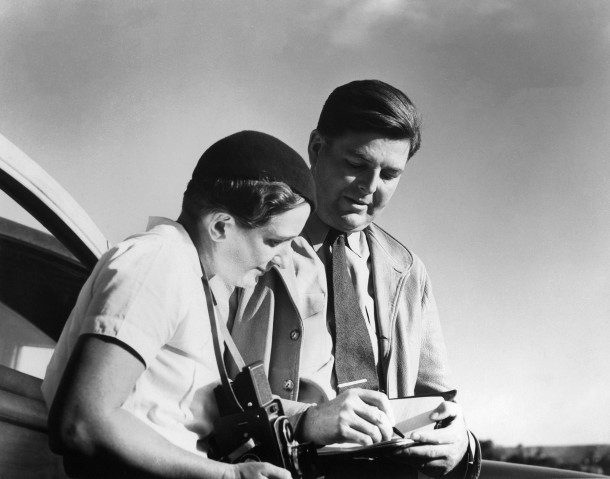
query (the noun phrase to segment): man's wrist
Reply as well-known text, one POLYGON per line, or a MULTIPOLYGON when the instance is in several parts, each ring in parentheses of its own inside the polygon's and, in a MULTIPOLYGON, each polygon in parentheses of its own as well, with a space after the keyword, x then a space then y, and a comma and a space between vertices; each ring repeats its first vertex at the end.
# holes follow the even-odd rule
POLYGON ((310 440, 306 436, 306 426, 307 416, 309 412, 312 407, 316 406, 316 404, 308 404, 308 407, 302 411, 289 417, 288 419, 292 426, 294 432, 294 436, 297 442, 307 442, 310 440))
POLYGON ((449 479, 475 479, 478 477, 480 469, 480 451, 478 454, 478 465, 477 462, 477 454, 478 446, 478 442, 474 435, 469 431, 467 431, 468 437, 468 443, 466 451, 458 464, 450 471, 449 471, 445 477, 449 479))
POLYGON ((482 460, 481 450, 480 445, 476 437, 469 431, 468 433, 469 437, 469 441, 468 448, 467 452, 465 456, 468 459, 465 461, 466 469, 464 475, 463 474, 464 479, 477 479, 480 475, 482 460))

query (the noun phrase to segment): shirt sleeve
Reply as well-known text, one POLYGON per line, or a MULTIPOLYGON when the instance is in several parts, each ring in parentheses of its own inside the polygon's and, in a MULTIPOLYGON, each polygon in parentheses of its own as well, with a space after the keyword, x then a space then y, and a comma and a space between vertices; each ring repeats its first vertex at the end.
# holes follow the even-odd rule
POLYGON ((180 321, 184 292, 181 288, 183 281, 184 270, 176 262, 176 257, 167 243, 149 245, 145 244, 135 244, 117 249, 99 271, 92 289, 92 296, 85 314, 83 333, 87 332, 113 337, 133 348, 148 365, 158 351, 172 336, 180 321))

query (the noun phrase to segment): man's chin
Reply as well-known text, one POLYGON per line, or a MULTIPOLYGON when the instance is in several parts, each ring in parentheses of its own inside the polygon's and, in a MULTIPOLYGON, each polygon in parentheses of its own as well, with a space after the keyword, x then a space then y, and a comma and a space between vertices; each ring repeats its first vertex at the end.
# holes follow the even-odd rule
POLYGON ((361 230, 367 227, 372 221, 368 215, 357 212, 349 211, 339 215, 333 214, 334 215, 317 214, 321 221, 332 228, 349 233, 361 230))
POLYGON ((349 213, 341 217, 339 223, 341 227, 340 229, 345 232, 350 233, 362 230, 368 226, 371 222, 368 217, 360 214, 354 213, 349 213))

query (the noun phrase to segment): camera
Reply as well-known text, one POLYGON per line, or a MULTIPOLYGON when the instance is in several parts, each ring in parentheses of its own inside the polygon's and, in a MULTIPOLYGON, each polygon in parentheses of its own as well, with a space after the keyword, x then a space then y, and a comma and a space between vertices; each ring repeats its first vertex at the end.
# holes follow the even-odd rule
POLYGON ((231 384, 217 386, 214 391, 220 415, 214 423, 214 432, 210 442, 209 457, 223 462, 234 463, 253 461, 267 462, 289 470, 294 478, 317 479, 317 453, 314 445, 307 443, 302 444, 295 441, 292 427, 284 414, 281 402, 273 398, 263 363, 258 361, 244 367, 231 384))

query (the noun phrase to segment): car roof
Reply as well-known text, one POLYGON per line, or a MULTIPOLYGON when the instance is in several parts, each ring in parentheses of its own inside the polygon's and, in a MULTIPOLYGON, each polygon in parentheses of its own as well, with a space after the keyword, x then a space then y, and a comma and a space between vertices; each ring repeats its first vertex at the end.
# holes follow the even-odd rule
POLYGON ((6 241, 9 240, 15 243, 20 243, 55 256, 56 257, 78 263, 77 258, 58 240, 53 236, 47 233, 3 217, 0 217, 0 237, 6 241))
POLYGON ((87 267, 92 268, 103 252, 108 249, 108 241, 85 211, 67 191, 58 183, 39 165, 0 133, 0 187, 35 218, 63 244, 73 255, 87 267))

